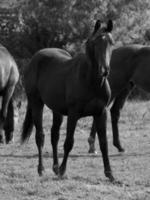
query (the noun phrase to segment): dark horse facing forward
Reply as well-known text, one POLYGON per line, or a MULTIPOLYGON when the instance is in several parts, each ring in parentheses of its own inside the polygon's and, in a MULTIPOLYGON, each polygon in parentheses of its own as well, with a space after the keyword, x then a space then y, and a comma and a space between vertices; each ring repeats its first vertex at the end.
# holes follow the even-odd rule
POLYGON ((25 86, 28 102, 25 120, 23 125, 22 142, 23 142, 30 137, 33 125, 35 125, 36 131, 36 140, 39 156, 38 172, 40 176, 44 170, 42 156, 42 148, 44 144, 44 136, 42 122, 43 107, 45 103, 53 112, 53 124, 51 130, 51 140, 53 151, 53 170, 58 176, 63 176, 66 170, 66 166, 69 154, 73 146, 74 140, 74 133, 77 121, 79 118, 93 115, 97 128, 100 146, 103 158, 105 175, 111 180, 114 180, 109 162, 106 131, 106 107, 110 98, 110 88, 106 76, 108 75, 110 58, 111 56, 111 48, 113 43, 113 39, 111 33, 113 26, 111 19, 108 22, 107 27, 101 27, 99 19, 95 25, 94 31, 91 37, 87 40, 86 45, 85 54, 80 54, 73 58, 65 51, 61 49, 51 48, 40 50, 34 55, 25 73, 25 86), (57 147, 59 136, 59 131, 62 120, 62 115, 68 115, 67 124, 67 130, 66 139, 64 145, 64 156, 60 167, 58 162, 57 147))
POLYGON ((0 113, 0 143, 3 143, 4 141, 3 135, 2 132, 3 128, 5 131, 5 137, 6 143, 8 143, 12 140, 14 128, 14 116, 13 103, 12 96, 14 92, 14 90, 19 78, 19 74, 16 62, 15 61, 6 48, 0 44, 0 95, 2 98, 2 103, 0 113))
MULTIPOLYGON (((116 148, 121 152, 124 151, 120 142, 118 126, 119 116, 120 118, 120 112, 123 107, 128 96, 136 84, 137 87, 139 87, 148 92, 150 92, 150 47, 139 45, 127 45, 129 46, 124 46, 114 49, 112 53, 110 64, 110 73, 108 78, 111 90, 112 97, 110 102, 113 102, 110 109, 112 126, 113 136, 113 143, 116 148)), ((93 123, 89 139, 88 139, 90 146, 89 152, 94 154, 95 150, 94 141, 95 141, 96 129, 94 123, 93 123)))

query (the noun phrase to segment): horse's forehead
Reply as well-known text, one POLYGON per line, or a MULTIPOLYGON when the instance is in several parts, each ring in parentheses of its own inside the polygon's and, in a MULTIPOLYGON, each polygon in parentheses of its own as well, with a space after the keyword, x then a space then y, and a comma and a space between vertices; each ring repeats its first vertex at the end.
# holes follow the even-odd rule
POLYGON ((107 40, 112 46, 114 44, 114 40, 111 33, 109 32, 105 32, 105 30, 103 29, 99 29, 92 38, 93 41, 101 38, 102 39, 107 40))

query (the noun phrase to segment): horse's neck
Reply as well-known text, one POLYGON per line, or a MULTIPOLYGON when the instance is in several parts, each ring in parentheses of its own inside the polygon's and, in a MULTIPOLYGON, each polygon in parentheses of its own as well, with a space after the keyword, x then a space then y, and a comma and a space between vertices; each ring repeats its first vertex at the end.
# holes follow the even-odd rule
POLYGON ((88 84, 88 87, 95 88, 99 88, 101 84, 101 80, 102 81, 98 76, 97 67, 94 65, 96 65, 96 61, 95 63, 93 58, 93 61, 87 54, 83 54, 85 55, 82 55, 80 62, 80 67, 79 65, 80 69, 79 71, 80 75, 79 76, 81 77, 82 81, 84 81, 87 86, 88 84))

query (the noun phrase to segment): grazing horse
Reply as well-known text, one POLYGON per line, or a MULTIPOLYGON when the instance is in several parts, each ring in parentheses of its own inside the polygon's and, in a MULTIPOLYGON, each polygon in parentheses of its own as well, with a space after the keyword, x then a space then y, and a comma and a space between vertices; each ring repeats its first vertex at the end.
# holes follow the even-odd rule
MULTIPOLYGON (((141 45, 126 45, 128 46, 123 46, 115 49, 113 50, 111 59, 110 64, 110 73, 108 78, 112 94, 111 101, 109 102, 113 102, 110 110, 111 114, 111 118, 113 135, 113 143, 115 147, 117 147, 118 151, 123 152, 124 150, 120 142, 119 136, 118 123, 120 116, 120 112, 124 105, 127 98, 134 87, 135 86, 137 86, 148 92, 150 92, 150 47, 145 46, 141 45)), ((90 146, 89 153, 93 153, 95 152, 95 148, 94 141, 95 141, 96 129, 93 121, 92 127, 88 141, 90 146)))
POLYGON ((36 131, 36 140, 39 156, 38 172, 40 176, 44 170, 42 156, 42 148, 44 144, 44 136, 42 122, 43 107, 45 103, 53 112, 53 122, 51 130, 51 140, 53 151, 53 169, 54 173, 61 177, 65 174, 68 157, 74 143, 74 133, 78 118, 89 116, 94 116, 95 121, 98 132, 100 147, 102 153, 104 165, 104 170, 105 174, 110 180, 114 180, 109 162, 106 131, 106 107, 110 98, 110 88, 106 77, 109 72, 109 63, 112 50, 113 39, 111 33, 113 26, 112 22, 110 19, 106 27, 101 27, 99 19, 95 25, 93 33, 86 43, 85 54, 80 54, 72 58, 67 52, 61 49, 53 48, 49 48, 38 51, 33 57, 25 73, 25 86, 28 102, 26 114, 21 138, 22 143, 30 137, 33 125, 35 125, 36 131), (58 162, 57 147, 59 136, 59 131, 62 120, 62 115, 67 115, 67 128, 66 139, 64 143, 64 155, 62 163, 60 167, 58 162))
POLYGON ((1 108, 0 113, 0 143, 3 143, 4 141, 3 135, 2 131, 5 130, 5 137, 6 143, 8 143, 12 140, 14 127, 14 112, 12 96, 14 92, 15 87, 19 79, 19 74, 18 70, 17 65, 14 59, 10 54, 6 48, 0 44, 0 95, 2 98, 1 108))

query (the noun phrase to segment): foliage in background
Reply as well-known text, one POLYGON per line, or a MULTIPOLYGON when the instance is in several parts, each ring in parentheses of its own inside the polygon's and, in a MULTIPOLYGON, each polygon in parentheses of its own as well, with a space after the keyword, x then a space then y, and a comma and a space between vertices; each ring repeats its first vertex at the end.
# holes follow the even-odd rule
POLYGON ((150 0, 111 0, 88 0, 84 1, 80 0, 68 0, 70 1, 62 0, 41 0, 33 0, 31 1, 27 0, 24 5, 20 4, 20 8, 22 16, 22 23, 24 31, 23 34, 23 44, 30 54, 32 54, 36 51, 41 48, 48 47, 60 47, 66 48, 73 53, 77 50, 81 48, 83 42, 88 36, 93 26, 96 19, 100 19, 105 22, 109 19, 113 19, 115 24, 114 31, 114 37, 116 41, 123 44, 130 43, 145 43, 149 40, 150 34, 149 35, 150 25, 150 0))
MULTIPOLYGON (((85 1, 79 0, 15 0, 14 8, 17 18, 10 20, 10 19, 0 24, 0 29, 3 24, 7 30, 8 34, 6 38, 2 38, 0 34, 0 40, 16 58, 23 59, 30 59, 37 50, 47 47, 58 47, 67 49, 72 55, 82 50, 85 40, 89 35, 94 25, 96 19, 106 22, 110 17, 114 22, 114 28, 113 33, 116 44, 121 45, 132 43, 149 44, 150 38, 150 1, 148 0, 99 0, 87 0, 85 1)), ((22 64, 18 67, 20 68, 24 67, 22 64)), ((23 63, 25 61, 19 63, 23 63)))
POLYGON ((14 21, 9 20, 9 23, 6 23, 7 29, 9 29, 10 34, 7 40, 0 40, 8 47, 10 51, 13 49, 15 56, 23 58, 29 58, 39 49, 47 47, 56 47, 65 48, 73 54, 81 49, 86 38, 88 37, 96 19, 106 22, 110 17, 114 22, 114 37, 117 43, 121 44, 134 43, 140 43, 144 44, 149 42, 150 38, 150 0, 111 0, 88 0, 84 1, 80 0, 32 0, 15 0, 15 9, 17 13, 18 19, 14 21))

